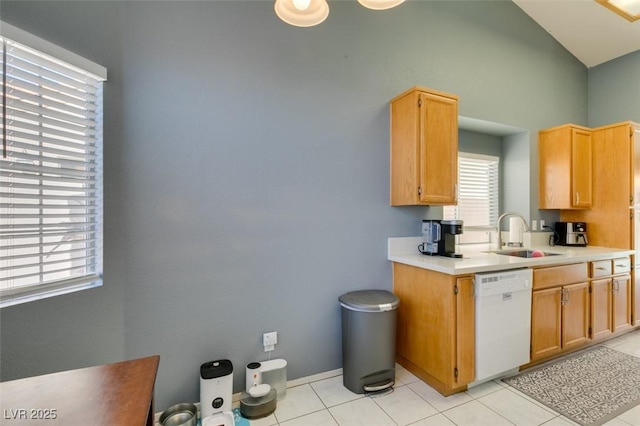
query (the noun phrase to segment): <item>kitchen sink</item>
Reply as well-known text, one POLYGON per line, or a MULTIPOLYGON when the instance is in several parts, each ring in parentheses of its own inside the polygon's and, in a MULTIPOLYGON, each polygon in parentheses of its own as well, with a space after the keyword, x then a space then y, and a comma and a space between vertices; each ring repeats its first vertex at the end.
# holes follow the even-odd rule
POLYGON ((560 255, 560 253, 555 253, 545 252, 538 250, 534 250, 522 249, 520 250, 508 250, 492 251, 491 253, 502 255, 512 256, 516 257, 529 258, 551 256, 560 255), (535 252, 538 255, 534 255, 535 252))

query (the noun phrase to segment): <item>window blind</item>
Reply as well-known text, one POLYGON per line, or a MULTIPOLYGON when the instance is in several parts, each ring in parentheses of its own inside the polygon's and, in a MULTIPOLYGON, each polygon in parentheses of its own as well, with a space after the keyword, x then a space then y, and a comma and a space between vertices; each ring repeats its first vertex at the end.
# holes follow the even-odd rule
POLYGON ((2 35, 1 42, 2 151, 0 173, 0 307, 101 285, 102 265, 102 84, 106 76, 99 76, 2 35))
POLYGON ((499 215, 499 157, 466 153, 459 153, 458 182, 459 186, 458 205, 444 207, 443 215, 444 219, 460 219, 464 221, 465 232, 460 237, 460 242, 472 243, 489 242, 489 228, 495 228, 499 215))

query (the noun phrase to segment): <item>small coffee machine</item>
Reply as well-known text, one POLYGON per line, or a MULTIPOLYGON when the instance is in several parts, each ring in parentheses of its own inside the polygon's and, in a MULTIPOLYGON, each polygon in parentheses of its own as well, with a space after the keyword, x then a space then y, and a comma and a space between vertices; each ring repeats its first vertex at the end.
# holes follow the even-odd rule
POLYGON ((441 238, 441 229, 440 220, 422 220, 422 235, 424 242, 419 245, 418 249, 422 254, 431 255, 438 255, 438 245, 441 238))
POLYGON ((555 231, 557 238, 556 245, 567 246, 573 246, 584 247, 588 245, 587 236, 587 224, 584 222, 555 222, 555 231))
POLYGON ((420 253, 428 255, 437 255, 456 258, 461 258, 462 254, 455 253, 455 235, 462 234, 463 220, 423 220, 422 229, 422 234, 424 241, 418 247, 420 253))
POLYGON ((462 254, 456 252, 456 236, 463 233, 463 220, 443 220, 440 221, 442 237, 438 243, 438 254, 442 256, 457 258, 462 258, 462 254))

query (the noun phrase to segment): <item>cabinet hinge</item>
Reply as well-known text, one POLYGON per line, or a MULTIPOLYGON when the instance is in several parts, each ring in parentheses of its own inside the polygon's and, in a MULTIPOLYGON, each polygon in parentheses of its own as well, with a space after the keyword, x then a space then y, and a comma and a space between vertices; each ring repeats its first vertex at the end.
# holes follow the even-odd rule
POLYGON ((418 100, 418 107, 421 107, 422 103, 422 101, 420 97, 418 100))
POLYGON ((589 327, 588 330, 588 334, 589 338, 592 338, 592 327, 589 327))
POLYGON ((458 376, 458 369, 456 366, 454 369, 454 377, 457 378, 458 376))
POLYGON ((421 195, 422 194, 422 190, 421 187, 418 187, 418 195, 421 195))
POLYGON ((454 286, 454 294, 457 295, 459 291, 458 286, 456 283, 454 286))

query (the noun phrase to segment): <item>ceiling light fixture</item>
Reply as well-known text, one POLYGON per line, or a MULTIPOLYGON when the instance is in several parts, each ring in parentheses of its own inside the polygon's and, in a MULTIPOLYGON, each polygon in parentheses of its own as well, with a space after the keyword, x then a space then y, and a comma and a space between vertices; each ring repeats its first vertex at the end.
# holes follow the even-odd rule
POLYGON ((628 20, 631 22, 633 22, 640 19, 640 0, 595 0, 600 4, 628 20))
POLYGON ((404 0, 357 0, 361 5, 370 9, 377 10, 384 10, 392 8, 404 2, 404 0))
MULTIPOLYGON (((327 17, 329 13, 329 6, 326 0, 275 0, 274 10, 277 16, 285 22, 291 25, 301 27, 308 27, 317 25, 323 22, 327 17)), ((383 10, 392 8, 404 2, 406 0, 357 0, 360 4, 370 9, 377 10, 383 10)))
POLYGON ((275 12, 278 17, 285 22, 291 25, 301 27, 308 27, 318 25, 326 19, 329 13, 329 7, 326 0, 276 0, 274 7, 275 12))

